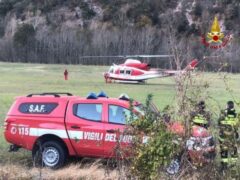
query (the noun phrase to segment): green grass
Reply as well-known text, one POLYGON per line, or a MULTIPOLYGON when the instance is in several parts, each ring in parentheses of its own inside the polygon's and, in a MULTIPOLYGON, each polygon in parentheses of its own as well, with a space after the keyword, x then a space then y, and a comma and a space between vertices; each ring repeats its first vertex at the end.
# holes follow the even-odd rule
MULTIPOLYGON (((147 95, 151 93, 154 95, 154 103, 161 109, 167 105, 174 103, 175 93, 175 83, 173 77, 159 79, 155 79, 147 81, 147 84, 138 85, 126 84, 119 84, 115 83, 109 84, 105 84, 102 73, 108 69, 108 67, 100 66, 67 65, 54 65, 34 64, 4 63, 0 62, 0 122, 1 126, 0 131, 0 148, 6 150, 7 146, 8 146, 3 137, 3 121, 8 110, 13 102, 15 97, 39 92, 70 92, 76 95, 83 96, 85 97, 89 92, 97 92, 104 90, 110 97, 117 97, 122 93, 126 93, 131 97, 140 101, 144 102, 147 95), (69 80, 64 82, 63 74, 65 68, 67 68, 69 72, 69 80)), ((210 86, 208 90, 210 96, 217 100, 217 103, 214 101, 208 102, 213 106, 219 104, 224 108, 226 101, 232 99, 231 94, 227 91, 224 83, 221 77, 223 74, 220 75, 216 73, 205 73, 202 75, 195 78, 201 80, 205 80, 209 82, 210 86)), ((232 89, 234 97, 239 101, 240 99, 240 74, 227 74, 228 83, 232 89)))

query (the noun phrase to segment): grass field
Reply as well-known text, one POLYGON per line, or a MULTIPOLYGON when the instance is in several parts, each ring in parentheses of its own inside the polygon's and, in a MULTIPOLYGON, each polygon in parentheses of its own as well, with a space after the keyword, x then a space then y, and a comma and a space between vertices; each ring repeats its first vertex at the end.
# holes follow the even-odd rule
MULTIPOLYGON (((122 93, 126 93, 133 98, 143 102, 148 94, 152 93, 154 96, 154 103, 161 109, 167 105, 174 103, 175 93, 175 83, 173 77, 149 80, 146 84, 137 85, 127 84, 119 84, 115 83, 109 84, 105 84, 102 73, 108 69, 108 67, 100 66, 67 65, 52 65, 36 64, 4 63, 0 62, 0 126, 1 124, 0 133, 0 164, 6 163, 6 160, 10 162, 14 159, 18 158, 20 163, 27 157, 27 162, 30 161, 30 153, 25 151, 13 155, 7 152, 8 145, 3 138, 3 123, 5 116, 15 97, 32 93, 45 92, 70 92, 76 95, 85 96, 90 92, 97 92, 104 90, 110 97, 117 97, 122 93), (67 68, 69 72, 69 80, 64 82, 63 74, 65 68, 67 68)), ((209 91, 209 95, 213 97, 217 102, 210 100, 209 103, 211 108, 219 104, 224 108, 226 101, 232 98, 233 94, 236 101, 240 101, 240 74, 227 74, 228 83, 232 91, 232 96, 227 90, 222 79, 223 74, 211 73, 203 73, 200 77, 196 75, 196 79, 207 81, 210 85, 209 91)))

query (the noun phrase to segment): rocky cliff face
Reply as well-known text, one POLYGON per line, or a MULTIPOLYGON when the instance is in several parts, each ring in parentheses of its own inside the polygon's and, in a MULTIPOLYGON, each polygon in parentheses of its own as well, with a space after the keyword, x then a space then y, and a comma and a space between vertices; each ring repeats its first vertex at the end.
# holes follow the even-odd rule
MULTIPOLYGON (((237 0, 143 0, 132 1, 128 0, 19 0, 1 0, 0 5, 0 60, 7 61, 39 62, 42 63, 73 63, 96 64, 109 64, 113 62, 113 59, 95 61, 94 59, 88 60, 80 59, 84 55, 88 56, 92 55, 147 54, 169 54, 173 45, 177 45, 185 48, 182 59, 189 59, 193 57, 200 58, 204 56, 219 55, 203 46, 200 41, 201 34, 205 34, 210 31, 211 25, 215 16, 217 16, 222 30, 226 34, 232 34, 236 37, 238 37, 240 26, 239 22, 240 16, 240 2, 237 0), (170 38, 176 39, 174 43, 169 43, 170 38)), ((224 49, 221 56, 231 61, 231 67, 236 70, 240 65, 238 62, 239 39, 233 37, 234 42, 229 47, 224 49), (236 62, 239 66, 235 66, 236 62)), ((165 62, 161 64, 165 67, 165 62)))
POLYGON ((154 26, 160 29, 166 25, 165 18, 171 12, 174 16, 173 22, 176 22, 176 28, 178 28, 182 31, 194 31, 203 28, 202 25, 212 20, 214 15, 218 15, 220 20, 221 25, 224 30, 237 30, 239 25, 237 23, 240 11, 239 2, 235 0, 210 1, 206 0, 201 1, 191 0, 169 0, 141 0, 134 2, 126 0, 120 0, 116 1, 104 0, 44 0, 40 1, 34 0, 1 0, 0 4, 1 26, 4 37, 9 37, 13 36, 17 28, 23 24, 32 24, 37 31, 41 33, 48 31, 72 29, 81 29, 86 28, 91 30, 96 29, 121 28, 134 26, 140 28, 154 26))
MULTIPOLYGON (((66 4, 61 4, 60 1, 54 5, 50 8, 51 4, 49 4, 49 9, 45 10, 47 6, 40 6, 34 1, 23 1, 12 1, 11 7, 4 13, 2 13, 1 20, 4 34, 2 34, 5 38, 12 37, 17 30, 17 28, 23 24, 31 24, 35 29, 38 33, 43 33, 47 31, 52 32, 56 30, 59 31, 63 31, 69 29, 81 29, 85 27, 93 29, 97 28, 97 24, 99 24, 102 18, 102 9, 99 5, 91 4, 87 1, 84 2, 85 6, 81 8, 77 3, 74 7, 70 7, 66 4), (86 15, 83 8, 89 8, 90 13, 86 15)), ((7 6, 5 2, 9 0, 1 0, 0 7, 3 6, 2 8, 6 8, 7 6)), ((0 12, 1 14, 1 7, 0 12)))

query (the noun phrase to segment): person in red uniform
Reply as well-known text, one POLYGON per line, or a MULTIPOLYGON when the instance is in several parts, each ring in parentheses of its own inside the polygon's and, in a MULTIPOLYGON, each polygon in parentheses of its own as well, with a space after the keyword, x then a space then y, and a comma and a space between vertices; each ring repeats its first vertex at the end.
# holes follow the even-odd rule
POLYGON ((64 79, 67 80, 68 80, 68 73, 67 69, 65 69, 64 74, 64 79))

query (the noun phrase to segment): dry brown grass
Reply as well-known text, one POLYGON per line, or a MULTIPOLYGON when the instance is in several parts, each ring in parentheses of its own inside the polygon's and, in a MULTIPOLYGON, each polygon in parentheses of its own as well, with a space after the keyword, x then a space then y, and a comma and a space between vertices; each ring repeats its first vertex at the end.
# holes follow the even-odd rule
POLYGON ((88 165, 74 164, 68 166, 58 170, 52 170, 45 168, 40 169, 38 168, 29 168, 25 166, 21 166, 20 164, 15 165, 13 164, 0 165, 0 179, 44 179, 61 180, 66 179, 95 180, 108 180, 119 179, 119 176, 116 170, 112 170, 107 172, 101 164, 97 162, 88 165))
MULTIPOLYGON (((22 179, 26 180, 30 179, 43 180, 114 180, 120 179, 124 180, 129 179, 139 179, 132 174, 128 174, 126 167, 122 169, 115 168, 111 168, 100 160, 94 160, 92 161, 87 159, 85 162, 83 161, 80 163, 70 163, 66 166, 58 170, 53 170, 46 168, 35 168, 26 164, 22 164, 19 162, 15 164, 11 161, 4 164, 0 164, 0 180, 13 180, 18 179, 22 180, 22 179)), ((213 180, 217 179, 222 180, 234 179, 230 177, 228 173, 224 175, 217 171, 215 166, 211 167, 210 165, 199 169, 185 169, 183 174, 177 174, 173 176, 168 176, 165 171, 161 171, 159 179, 187 180, 204 180, 206 179, 213 180)), ((235 179, 240 179, 238 175, 235 179)))

